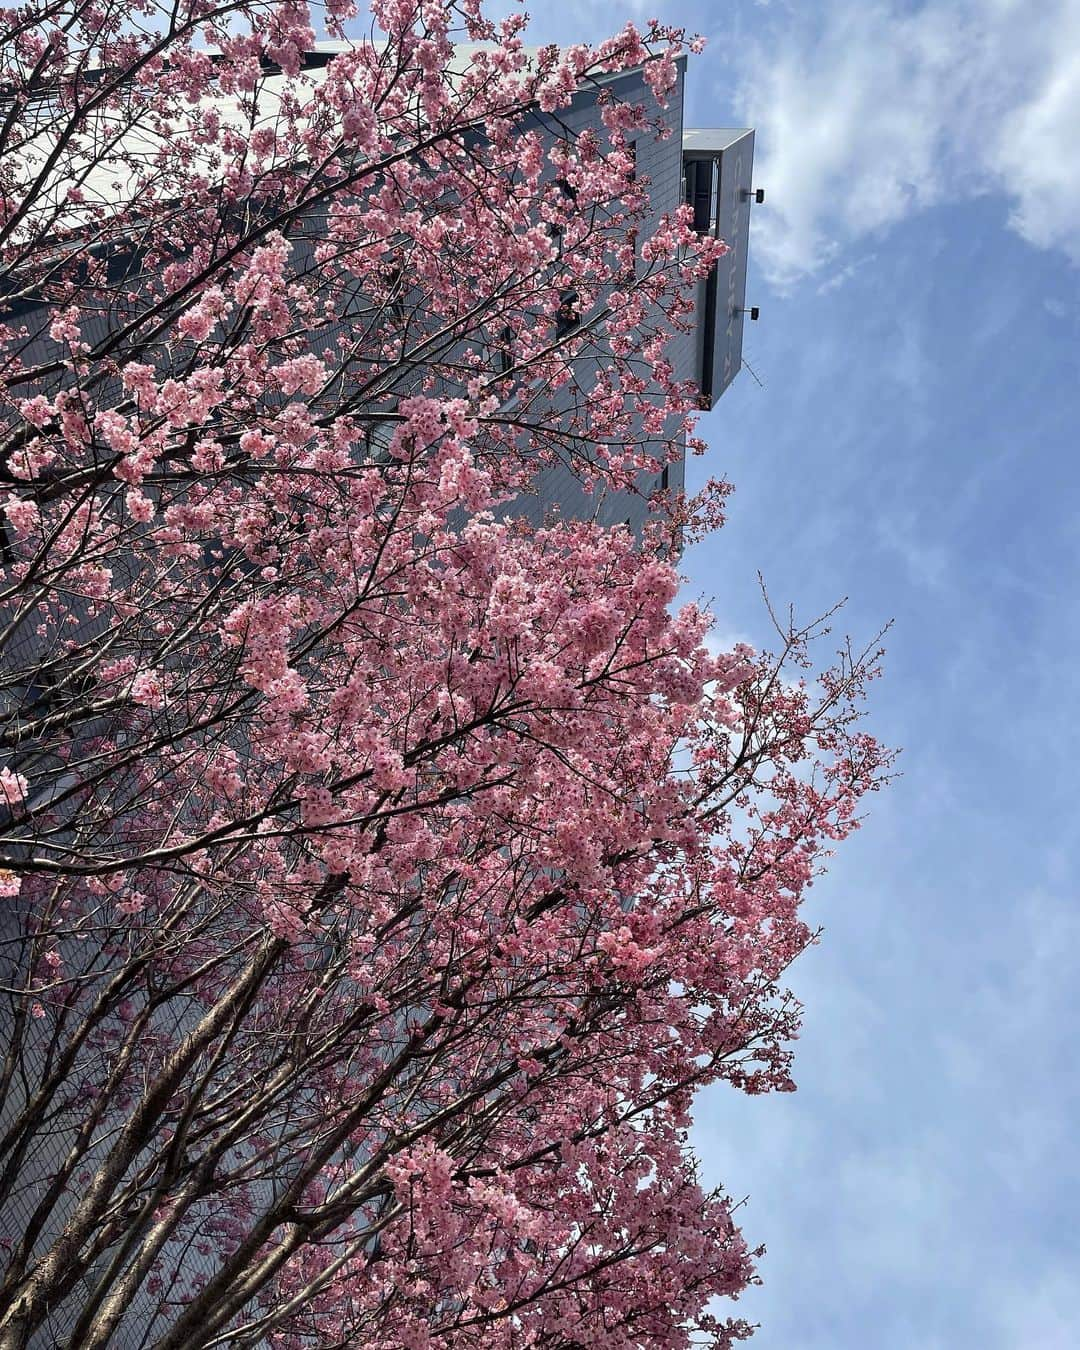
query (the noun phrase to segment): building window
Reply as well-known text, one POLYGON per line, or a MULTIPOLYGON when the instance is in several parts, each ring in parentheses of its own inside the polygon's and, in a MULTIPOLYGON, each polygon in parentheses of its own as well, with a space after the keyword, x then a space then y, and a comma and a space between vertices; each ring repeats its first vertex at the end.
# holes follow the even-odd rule
POLYGON ((373 465, 384 465, 390 462, 390 447, 395 431, 395 425, 391 420, 371 423, 366 432, 367 453, 373 465))
POLYGON ((635 226, 629 228, 626 233, 626 251, 625 278, 628 283, 632 283, 636 278, 636 270, 638 258, 639 229, 635 226))
MULTIPOLYGON (((564 230, 562 224, 552 220, 546 225, 547 232, 553 243, 556 257, 561 259, 562 253, 562 242, 564 230)), ((566 180, 560 177, 555 180, 555 185, 558 189, 562 198, 572 203, 577 201, 578 190, 566 180)))
POLYGON ((508 324, 502 330, 499 336, 499 344, 497 348, 497 361, 499 373, 504 376, 508 374, 515 364, 511 345, 513 337, 512 330, 508 324))
POLYGON ((692 159, 685 162, 685 200, 693 209, 693 229, 700 234, 708 233, 715 222, 716 198, 719 176, 715 171, 714 161, 710 159, 692 159))
POLYGON ((386 307, 395 320, 403 320, 405 311, 404 298, 404 258, 398 250, 390 262, 383 269, 383 279, 387 289, 387 298, 386 307))
POLYGON ((580 320, 579 296, 577 290, 572 288, 562 292, 556 318, 556 338, 560 339, 578 327, 580 320))

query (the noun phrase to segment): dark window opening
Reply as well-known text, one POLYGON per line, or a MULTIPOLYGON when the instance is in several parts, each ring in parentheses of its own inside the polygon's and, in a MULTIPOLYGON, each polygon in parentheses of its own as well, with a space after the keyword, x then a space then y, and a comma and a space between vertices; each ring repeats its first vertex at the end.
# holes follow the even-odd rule
POLYGON ((556 337, 560 339, 575 329, 580 324, 579 294, 575 289, 568 289, 562 293, 556 319, 556 337))
POLYGON ((512 330, 508 324, 502 330, 499 336, 498 361, 499 373, 506 376, 515 365, 511 344, 513 337, 512 330))
POLYGON ((686 162, 685 188, 685 200, 693 209, 693 229, 699 233, 707 233, 711 225, 713 213, 714 181, 714 161, 706 159, 698 160, 691 159, 686 162))
MULTIPOLYGON (((547 222, 547 232, 553 243, 557 259, 561 258, 563 249, 562 239, 564 232, 564 226, 557 221, 547 222)), ((563 178, 556 178, 555 184, 563 198, 572 203, 577 201, 578 190, 563 178)))
POLYGON ((632 227, 627 230, 626 239, 628 255, 626 270, 626 277, 629 282, 636 280, 636 270, 638 257, 639 232, 637 227, 632 227))
POLYGON ((404 319, 404 266, 402 257, 398 255, 383 270, 383 278, 388 290, 387 308, 396 320, 404 319))

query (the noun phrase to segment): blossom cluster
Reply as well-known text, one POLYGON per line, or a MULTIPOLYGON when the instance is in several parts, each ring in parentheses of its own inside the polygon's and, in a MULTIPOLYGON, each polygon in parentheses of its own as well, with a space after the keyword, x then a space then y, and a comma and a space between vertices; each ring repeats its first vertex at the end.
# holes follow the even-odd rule
POLYGON ((19 109, 51 116, 54 155, 0 213, 0 275, 34 312, 0 321, 3 511, 0 886, 16 972, 13 1071, 38 1094, 14 1103, 9 1135, 26 1175, 0 1177, 0 1208, 33 1194, 36 1220, 11 1225, 0 1344, 53 1335, 102 1350, 133 1317, 158 1350, 199 1343, 477 1350, 589 1344, 608 1350, 683 1350, 705 1337, 724 1348, 749 1331, 709 1310, 754 1278, 728 1197, 702 1191, 688 1134, 697 1089, 720 1081, 752 1093, 789 1089, 799 1008, 781 986, 786 968, 811 940, 802 898, 888 768, 888 756, 858 725, 860 701, 878 666, 874 649, 812 677, 810 632, 787 632, 777 656, 715 648, 709 611, 677 602, 679 544, 721 523, 728 487, 717 483, 692 500, 654 485, 696 442, 697 388, 677 376, 673 339, 692 325, 695 294, 724 245, 696 237, 688 211, 654 212, 631 146, 664 137, 686 35, 653 22, 592 46, 527 48, 523 13, 491 19, 480 0, 371 0, 382 41, 343 42, 357 8, 338 0, 319 13, 346 49, 308 63, 313 18, 302 0, 180 1, 164 23, 154 4, 102 0, 57 22, 26 9, 0 17, 12 104, 0 145, 22 154, 19 109), (601 88, 599 125, 577 135, 558 130, 581 85, 601 88), (529 511, 555 481, 570 484, 587 520, 529 511), (640 539, 616 520, 651 496, 652 516, 640 539))

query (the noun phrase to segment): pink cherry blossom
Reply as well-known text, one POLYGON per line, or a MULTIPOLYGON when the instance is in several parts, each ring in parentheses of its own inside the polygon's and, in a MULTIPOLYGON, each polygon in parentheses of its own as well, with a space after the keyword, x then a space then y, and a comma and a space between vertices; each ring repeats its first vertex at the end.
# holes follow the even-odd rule
POLYGON ((0 568, 8 744, 0 864, 19 1088, 3 1125, 19 1166, 0 1179, 7 1252, 0 1346, 50 1340, 101 1350, 132 1332, 158 1350, 196 1344, 502 1350, 579 1345, 628 1350, 728 1347, 750 1331, 717 1311, 755 1277, 730 1197, 703 1192, 689 1136, 697 1091, 713 1083, 755 1094, 791 1090, 800 1007, 783 986, 786 968, 814 939, 801 903, 891 763, 859 719, 881 655, 875 642, 817 668, 820 623, 781 629, 776 653, 719 649, 705 608, 677 605, 680 548, 722 524, 730 486, 714 482, 695 498, 655 487, 663 470, 698 452, 699 391, 679 365, 700 288, 726 246, 695 234, 691 212, 653 200, 631 154, 669 145, 687 36, 661 23, 630 25, 598 45, 531 48, 524 12, 498 18, 479 0, 373 0, 363 33, 351 0, 318 11, 341 51, 313 51, 312 11, 299 0, 180 0, 165 19, 139 0, 100 0, 55 19, 38 3, 0 17, 6 46, 0 272, 20 308, 0 321, 7 542, 0 568), (575 135, 565 115, 582 87, 601 94, 595 124, 575 135), (22 128, 27 108, 43 122, 30 147, 22 128))
POLYGON ((159 671, 150 669, 138 671, 131 683, 131 696, 134 702, 149 708, 160 707, 163 701, 163 690, 159 671))
POLYGON ((28 779, 23 775, 12 771, 7 765, 0 769, 0 794, 9 807, 19 805, 26 797, 29 787, 28 779))

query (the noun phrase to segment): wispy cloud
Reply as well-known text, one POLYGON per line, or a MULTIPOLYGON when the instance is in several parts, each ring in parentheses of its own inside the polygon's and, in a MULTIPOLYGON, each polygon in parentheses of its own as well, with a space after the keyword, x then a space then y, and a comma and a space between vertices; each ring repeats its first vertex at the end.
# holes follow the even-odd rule
POLYGON ((817 294, 823 296, 832 293, 848 283, 863 267, 877 260, 877 253, 870 253, 845 265, 825 278, 817 287, 817 294))
POLYGON ((1007 198, 1010 225, 1034 246, 1059 248, 1080 263, 1080 161, 1074 152, 1076 126, 1080 126, 1080 0, 964 0, 912 10, 895 0, 828 0, 757 34, 738 60, 744 78, 738 96, 740 111, 759 130, 757 179, 768 186, 770 207, 755 217, 755 253, 772 281, 781 287, 825 268, 850 244, 896 224, 912 213, 943 201, 993 192, 1007 198))
POLYGON ((969 949, 958 964, 944 951, 941 929, 928 914, 920 931, 906 933, 877 909, 887 898, 867 876, 860 901, 871 908, 860 931, 897 949, 870 992, 863 971, 842 968, 827 943, 801 969, 796 985, 810 996, 800 1079, 807 1095, 770 1103, 731 1101, 728 1094, 712 1093, 696 1137, 709 1165, 709 1179, 752 1191, 744 1225, 750 1240, 767 1239, 763 1289, 746 1296, 744 1315, 762 1320, 761 1350, 797 1345, 812 1350, 867 1344, 866 1325, 880 1350, 977 1345, 988 1350, 1062 1349, 1080 1344, 1080 1315, 1073 1297, 1079 1262, 1063 1222, 1076 1194, 1076 1167, 1068 1141, 1076 1088, 1059 1067, 1072 1033, 1065 1008, 1075 971, 1077 921, 1070 900, 1035 891, 995 924, 1005 926, 1013 961, 1004 961, 996 925, 968 925, 969 949), (929 992, 938 980, 949 993, 944 1002, 929 992))

